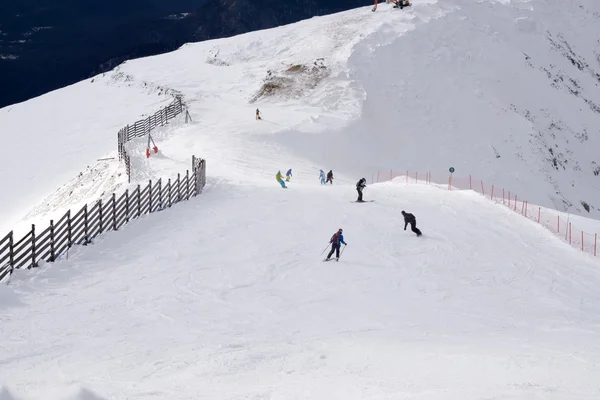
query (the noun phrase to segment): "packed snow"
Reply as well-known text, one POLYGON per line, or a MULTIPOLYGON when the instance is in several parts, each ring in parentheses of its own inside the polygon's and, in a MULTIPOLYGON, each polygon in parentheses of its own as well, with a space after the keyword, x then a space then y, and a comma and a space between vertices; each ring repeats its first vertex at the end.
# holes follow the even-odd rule
POLYGON ((122 74, 108 73, 18 104, 0 109, 0 127, 6 152, 0 159, 0 184, 3 189, 0 193, 0 228, 3 233, 30 223, 47 223, 49 212, 56 209, 66 209, 95 200, 103 190, 110 192, 127 181, 115 157, 117 132, 122 127, 139 119, 145 114, 151 113, 174 100, 166 90, 143 82, 129 79, 122 74), (111 172, 98 179, 78 181, 79 176, 87 174, 93 169, 111 172), (79 190, 92 191, 91 195, 72 198, 70 192, 79 190), (56 192, 62 190, 68 192, 49 204, 48 199, 56 198, 56 192), (78 183, 70 186, 73 180, 78 183))
POLYGON ((69 261, 15 274, 9 287, 0 288, 15 299, 0 310, 4 344, 0 374, 9 390, 26 398, 42 398, 46 389, 77 384, 107 399, 239 399, 248 398, 347 399, 396 398, 461 399, 500 398, 523 399, 591 399, 599 393, 600 308, 600 262, 571 249, 544 228, 474 193, 444 191, 432 186, 391 183, 369 186, 364 197, 374 203, 350 203, 355 193, 350 185, 327 186, 290 182, 288 190, 272 187, 213 184, 203 195, 171 209, 137 220, 118 232, 106 234, 93 245, 73 252, 69 261), (347 243, 339 262, 322 263, 329 237, 341 226, 347 243), (425 236, 418 238, 403 226, 400 210, 413 212, 425 236))
POLYGON ((471 191, 449 191, 438 185, 408 184, 402 179, 367 186, 364 204, 357 204, 354 182, 382 169, 431 171, 435 177, 447 176, 448 167, 512 189, 532 204, 560 208, 585 230, 600 232, 600 222, 581 216, 598 216, 599 177, 592 173, 600 137, 594 104, 600 103, 594 80, 598 4, 587 0, 570 8, 559 1, 426 1, 400 11, 385 3, 372 13, 371 6, 236 37, 186 45, 173 53, 127 62, 113 72, 13 107, 24 115, 68 100, 84 117, 58 113, 55 120, 54 154, 35 148, 40 161, 24 165, 22 146, 42 134, 43 122, 10 116, 12 108, 0 109, 0 126, 29 126, 14 152, 0 162, 2 185, 17 193, 27 190, 22 198, 4 194, 5 214, 23 225, 126 187, 122 166, 110 159, 118 129, 170 103, 173 92, 183 95, 193 120, 186 125, 181 118, 152 134, 161 151, 145 158, 145 138, 129 142, 135 184, 162 177, 171 178, 189 168, 192 154, 208 159, 208 185, 203 195, 156 214, 149 215, 96 239, 93 245, 74 248, 58 262, 13 274, 9 285, 0 285, 0 400, 183 399, 509 399, 580 400, 600 397, 600 352, 600 258, 576 250, 542 226, 471 191), (339 262, 323 263, 329 237, 341 227, 347 242, 339 262), (401 210, 415 213, 423 238, 404 230, 401 210), (288 189, 281 189, 274 174, 294 170, 288 189), (319 169, 334 171, 334 185, 319 185, 319 169), (584 64, 581 69, 564 55, 565 42, 584 64), (576 96, 565 85, 571 77, 580 85, 576 96), (82 124, 90 126, 87 137, 78 135, 82 124), (5 175, 19 168, 25 179, 5 175), (581 209, 581 200, 593 206, 589 214, 581 209), (253 119, 258 107, 263 120, 253 119))

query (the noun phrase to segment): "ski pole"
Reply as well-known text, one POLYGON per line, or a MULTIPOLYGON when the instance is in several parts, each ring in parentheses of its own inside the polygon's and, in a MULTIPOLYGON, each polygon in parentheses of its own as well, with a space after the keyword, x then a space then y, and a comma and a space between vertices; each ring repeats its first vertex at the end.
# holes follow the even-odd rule
POLYGON ((323 255, 325 251, 329 248, 329 243, 323 251, 322 251, 321 255, 323 255))
POLYGON ((346 244, 344 244, 344 248, 342 248, 342 250, 340 254, 340 258, 341 258, 341 254, 342 256, 346 246, 346 244))

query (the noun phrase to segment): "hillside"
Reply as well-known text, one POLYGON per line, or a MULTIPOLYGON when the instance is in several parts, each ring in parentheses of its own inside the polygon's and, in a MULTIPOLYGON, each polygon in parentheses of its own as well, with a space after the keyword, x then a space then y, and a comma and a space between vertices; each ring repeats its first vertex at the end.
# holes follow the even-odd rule
POLYGON ((133 185, 186 172, 192 154, 207 159, 208 182, 203 194, 96 238, 91 246, 76 246, 58 262, 12 274, 9 285, 0 285, 0 400, 359 399, 513 399, 576 400, 596 398, 600 390, 599 258, 575 249, 541 225, 469 190, 447 190, 448 166, 456 167, 455 183, 472 176, 511 190, 532 204, 560 207, 575 225, 590 232, 600 232, 598 217, 598 178, 583 166, 595 158, 598 142, 594 84, 594 3, 585 1, 572 9, 553 1, 425 1, 401 11, 381 3, 376 13, 370 6, 234 37, 186 45, 172 53, 128 62, 111 72, 1 111, 0 124, 24 133, 10 138, 18 146, 0 161, 3 212, 19 226, 51 217, 70 206, 95 200, 101 193, 127 188, 121 164, 94 160, 115 154, 117 130, 170 102, 172 93, 182 94, 194 122, 186 124, 180 117, 152 134, 161 151, 146 159, 144 137, 126 144, 132 159, 133 185), (364 204, 353 203, 357 178, 377 176, 378 170, 401 175, 405 170, 430 172, 439 185, 407 184, 403 178, 367 186, 364 204), (347 244, 339 262, 322 263, 329 237, 342 227, 347 244), (539 68, 546 63, 581 85, 579 96, 553 81, 539 68), (562 169, 548 168, 543 139, 570 156, 562 169), (581 71, 549 41, 547 34, 562 38, 587 66, 581 71), (555 117, 571 129, 587 128, 588 140, 577 145, 567 129, 552 131, 543 127, 555 117), (405 230, 400 211, 415 213, 423 238, 405 230), (288 190, 279 188, 274 174, 294 169, 288 190), (319 169, 334 171, 334 185, 319 185, 319 169), (575 205, 582 200, 590 204, 590 213, 575 205), (256 107, 263 113, 261 122, 254 119, 256 107), (60 129, 69 135, 47 136, 60 129))
POLYGON ((10 286, 0 286, 0 316, 4 341, 0 367, 1 384, 17 399, 87 399, 65 395, 79 388, 95 393, 94 399, 301 399, 407 399, 421 396, 447 400, 493 398, 562 400, 591 399, 599 392, 600 321, 598 317, 600 274, 598 260, 574 251, 542 227, 475 194, 442 190, 426 185, 381 184, 368 187, 366 196, 374 203, 358 204, 347 201, 354 195, 352 185, 320 186, 293 180, 290 189, 213 183, 202 196, 163 212, 140 219, 84 249, 72 251, 69 260, 13 275, 10 286), (341 226, 347 243, 339 262, 321 263, 328 238, 341 226), (418 238, 403 229, 400 210, 413 211, 425 236, 418 238))
POLYGON ((96 2, 37 0, 22 0, 0 2, 0 107, 24 101, 101 73, 110 71, 125 60, 173 51, 185 43, 228 36, 291 23, 317 15, 328 14, 361 6, 365 3, 357 0, 345 1, 337 0, 282 2, 270 0, 235 1, 223 0, 216 1, 194 0, 130 0, 125 3, 115 0, 96 2))
MULTIPOLYGON (((104 76, 73 85, 78 94, 102 131, 70 136, 84 114, 70 115, 68 107, 52 94, 0 111, 0 124, 13 132, 17 128, 28 141, 62 141, 65 136, 82 151, 75 160, 71 148, 61 145, 35 153, 36 160, 49 168, 42 172, 22 156, 26 150, 19 141, 14 156, 1 161, 4 170, 36 168, 25 175, 37 177, 25 198, 17 199, 18 208, 5 199, 3 226, 7 231, 21 219, 21 225, 50 218, 53 209, 95 200, 99 193, 116 189, 113 166, 92 182, 109 181, 101 190, 77 197, 75 202, 50 193, 60 187, 69 194, 73 185, 89 185, 90 178, 81 183, 75 178, 96 160, 114 151, 113 136, 118 128, 158 109, 157 99, 139 100, 137 93, 157 94, 153 89, 119 92, 112 104, 92 91, 105 80, 114 87, 150 85, 183 93, 195 122, 192 126, 175 128, 159 134, 159 146, 165 158, 146 162, 140 142, 135 179, 143 181, 151 177, 170 176, 182 171, 192 153, 211 159, 215 177, 227 178, 227 169, 237 168, 247 146, 276 146, 283 159, 309 159, 319 165, 348 175, 350 180, 384 169, 429 171, 443 182, 451 165, 459 178, 471 175, 517 194, 531 203, 593 218, 599 218, 600 178, 597 150, 600 146, 598 77, 600 72, 598 5, 591 0, 571 9, 559 1, 477 2, 455 0, 442 3, 427 1, 401 11, 384 4, 373 14, 367 7, 229 38, 186 45, 176 52, 130 61, 104 76), (57 110, 61 123, 42 128, 26 120, 49 109, 57 110), (257 106, 264 112, 263 124, 258 127, 252 117, 257 106), (125 116, 107 125, 105 115, 116 114, 125 116), (56 161, 65 153, 70 161, 56 169, 56 161), (11 120, 11 109, 27 109, 11 120), (126 118, 119 100, 128 104, 126 118), (89 145, 101 137, 101 146, 89 145)), ((22 180, 3 173, 1 182, 10 194, 20 190, 22 180)), ((272 176, 276 171, 254 171, 252 162, 246 161, 246 175, 272 176)))

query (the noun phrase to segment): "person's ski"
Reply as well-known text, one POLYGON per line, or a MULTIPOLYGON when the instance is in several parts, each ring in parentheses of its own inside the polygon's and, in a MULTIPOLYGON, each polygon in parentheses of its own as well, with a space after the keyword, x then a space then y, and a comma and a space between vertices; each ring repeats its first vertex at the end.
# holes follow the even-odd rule
POLYGON ((368 200, 366 201, 349 201, 352 203, 364 203, 369 202, 373 202, 376 200, 368 200))

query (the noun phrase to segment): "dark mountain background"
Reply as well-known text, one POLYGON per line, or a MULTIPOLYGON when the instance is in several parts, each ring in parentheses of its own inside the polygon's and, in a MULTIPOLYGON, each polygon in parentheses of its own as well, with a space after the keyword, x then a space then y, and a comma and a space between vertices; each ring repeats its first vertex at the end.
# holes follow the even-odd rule
POLYGON ((23 101, 111 69, 126 60, 172 51, 185 43, 229 36, 256 30, 275 27, 315 16, 328 14, 369 4, 368 2, 356 0, 283 0, 81 0, 0 0, 0 107, 23 101))

